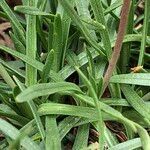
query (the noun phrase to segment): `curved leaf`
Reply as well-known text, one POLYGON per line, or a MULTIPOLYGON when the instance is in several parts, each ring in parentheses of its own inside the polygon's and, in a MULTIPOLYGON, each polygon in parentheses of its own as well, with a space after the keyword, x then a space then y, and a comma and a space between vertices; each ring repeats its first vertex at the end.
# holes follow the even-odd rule
POLYGON ((20 94, 16 97, 16 101, 19 102, 23 102, 31 100, 40 96, 48 95, 60 92, 64 92, 69 91, 80 92, 81 94, 81 91, 79 87, 72 83, 64 82, 60 82, 56 83, 49 83, 39 84, 31 86, 25 90, 20 94))
POLYGON ((129 140, 125 142, 119 144, 110 148, 110 150, 132 150, 138 148, 142 146, 141 141, 141 139, 140 138, 136 138, 136 139, 129 140))

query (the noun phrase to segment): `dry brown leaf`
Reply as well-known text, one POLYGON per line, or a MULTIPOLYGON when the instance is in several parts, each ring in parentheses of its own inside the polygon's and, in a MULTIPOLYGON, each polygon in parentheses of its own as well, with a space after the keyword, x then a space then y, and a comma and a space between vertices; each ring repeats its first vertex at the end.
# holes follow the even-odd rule
POLYGON ((6 47, 14 48, 13 42, 12 41, 8 34, 5 32, 6 30, 11 28, 11 26, 10 22, 3 22, 5 23, 1 23, 0 26, 0 44, 3 45, 8 46, 6 47))
POLYGON ((4 45, 8 47, 13 48, 14 48, 14 45, 10 37, 4 32, 0 32, 1 40, 5 41, 4 42, 3 46, 4 45))
POLYGON ((2 32, 3 30, 3 32, 8 29, 12 27, 11 26, 10 22, 3 22, 5 23, 1 23, 0 26, 0 32, 2 32))
POLYGON ((132 72, 136 73, 142 70, 143 68, 143 66, 139 66, 131 68, 132 72))

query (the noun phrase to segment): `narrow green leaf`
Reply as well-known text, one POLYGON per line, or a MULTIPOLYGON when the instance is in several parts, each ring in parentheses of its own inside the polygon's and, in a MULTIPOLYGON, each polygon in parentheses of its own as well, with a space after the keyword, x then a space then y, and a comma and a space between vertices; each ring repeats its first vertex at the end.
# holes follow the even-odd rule
POLYGON ((105 51, 107 58, 110 58, 112 50, 111 49, 111 44, 109 36, 108 28, 105 21, 104 13, 101 0, 90 0, 91 6, 93 10, 94 14, 95 20, 100 23, 104 26, 105 26, 105 30, 100 31, 99 33, 101 34, 103 43, 105 50, 105 51))
MULTIPOLYGON (((44 129, 41 121, 40 118, 37 113, 37 109, 36 106, 32 100, 31 101, 27 101, 27 103, 24 102, 23 105, 24 103, 24 108, 22 108, 28 112, 25 113, 29 114, 30 118, 33 118, 34 117, 36 121, 38 129, 39 129, 39 131, 41 134, 42 139, 44 139, 45 135, 44 129), (30 105, 30 109, 29 107, 30 105), (32 115, 33 113, 33 117, 32 115)), ((15 77, 14 78, 19 87, 21 91, 24 91, 25 89, 24 85, 15 77)))
POLYGON ((89 130, 90 124, 84 124, 86 125, 79 126, 75 140, 74 144, 72 149, 75 150, 81 149, 87 146, 88 144, 89 130))
POLYGON ((147 107, 146 103, 144 103, 143 99, 130 87, 132 86, 126 85, 122 85, 121 88, 128 102, 131 104, 134 109, 138 111, 138 113, 140 113, 143 117, 148 119, 150 122, 150 111, 149 107, 147 107))
POLYGON ((16 112, 11 109, 8 105, 0 104, 0 115, 3 116, 4 116, 17 121, 21 123, 23 125, 24 125, 29 122, 29 118, 28 120, 27 118, 17 114, 16 112))
MULTIPOLYGON (((27 18, 26 35, 26 55, 33 59, 37 58, 36 57, 37 47, 37 40, 36 23, 36 16, 27 15, 26 18, 27 18)), ((28 64, 26 64, 26 79, 25 84, 28 86, 35 84, 37 81, 37 69, 33 67, 28 64)), ((36 5, 36 1, 34 0, 29 0, 29 4, 31 4, 28 6, 32 6, 35 7, 36 5)))
POLYGON ((150 73, 133 73, 131 74, 127 74, 115 75, 111 77, 110 82, 113 83, 117 83, 132 84, 146 86, 150 86, 150 73))
POLYGON ((61 144, 59 135, 57 126, 56 117, 53 115, 49 115, 51 116, 46 116, 46 143, 45 147, 46 145, 46 150, 61 150, 61 144))
POLYGON ((138 61, 138 66, 139 66, 143 65, 144 61, 144 55, 146 43, 146 39, 148 31, 149 25, 148 26, 148 21, 150 17, 149 11, 150 7, 150 1, 149 0, 145 0, 144 18, 143 31, 142 36, 143 34, 141 44, 140 53, 138 61))
MULTIPOLYGON (((43 64, 38 61, 31 58, 29 57, 31 56, 27 56, 16 51, 4 46, 0 45, 0 50, 2 50, 14 56, 19 58, 28 64, 32 66, 38 70, 42 71, 44 66, 43 64)), ((56 73, 55 72, 51 70, 50 75, 51 78, 55 81, 63 81, 62 76, 61 78, 60 74, 56 73)))
MULTIPOLYGON (((18 130, 13 126, 7 122, 0 118, 0 130, 7 136, 14 140, 19 136, 21 132, 18 130)), ((31 138, 25 137, 23 140, 22 138, 21 145, 28 150, 40 150, 39 146, 30 139, 31 138)))
POLYGON ((52 17, 56 16, 49 13, 44 12, 37 8, 32 6, 15 6, 14 10, 18 12, 19 12, 29 15, 33 15, 37 16, 35 15, 42 16, 47 16, 52 17))
MULTIPOLYGON (((130 126, 134 131, 136 130, 134 125, 126 118, 118 111, 108 105, 107 105, 104 103, 100 101, 98 102, 100 103, 99 106, 101 109, 101 110, 114 117, 118 119, 122 122, 122 121, 130 125, 130 126)), ((77 94, 73 94, 73 97, 78 100, 80 100, 90 105, 91 106, 95 106, 93 98, 89 97, 86 95, 77 94)))
POLYGON ((80 119, 79 117, 69 116, 67 117, 60 122, 58 126, 60 137, 61 141, 65 136, 76 124, 80 119))
POLYGON ((15 48, 16 48, 16 50, 24 54, 25 54, 25 47, 24 46, 17 38, 12 32, 9 32, 10 35, 12 40, 13 40, 15 48))
POLYGON ((16 85, 6 70, 0 62, 0 74, 5 81, 12 89, 15 88, 16 85))
POLYGON ((20 69, 21 67, 25 67, 24 66, 23 62, 19 60, 15 61, 8 61, 6 62, 1 59, 0 58, 0 63, 4 64, 2 65, 8 68, 13 71, 13 72, 17 74, 21 77, 25 78, 25 71, 20 69), (17 65, 20 64, 20 66, 17 65))
POLYGON ((106 104, 112 106, 126 106, 130 107, 131 105, 125 100, 127 99, 121 99, 111 98, 113 99, 109 98, 101 98, 101 101, 106 104))
POLYGON ((91 19, 86 20, 88 19, 82 19, 83 22, 86 23, 86 24, 89 29, 92 28, 96 29, 97 31, 100 30, 98 31, 105 30, 105 26, 98 22, 91 19))
POLYGON ((71 66, 74 66, 74 64, 77 66, 81 66, 79 65, 79 61, 78 58, 74 52, 70 51, 67 53, 67 54, 66 58, 68 62, 71 66))
POLYGON ((25 45, 26 39, 25 40, 25 36, 14 24, 10 24, 12 25, 13 32, 17 39, 24 45, 25 45))
POLYGON ((47 81, 48 77, 49 77, 50 71, 51 70, 54 58, 54 50, 52 49, 48 54, 48 56, 47 56, 45 64, 43 68, 42 75, 41 79, 43 83, 47 81))
POLYGON ((141 139, 140 138, 136 138, 136 139, 129 140, 125 142, 119 144, 110 148, 110 150, 132 150, 138 148, 142 146, 141 141, 141 139))
POLYGON ((62 23, 61 18, 59 14, 57 14, 54 20, 53 35, 52 48, 54 51, 54 57, 52 69, 53 70, 57 72, 60 70, 62 65, 61 66, 63 52, 62 49, 62 23))
POLYGON ((68 13, 68 14, 70 17, 80 29, 84 35, 86 39, 92 47, 94 47, 97 52, 101 55, 104 55, 105 57, 104 50, 100 45, 99 46, 95 40, 94 41, 90 34, 88 30, 83 24, 79 17, 76 13, 75 11, 71 6, 66 0, 59 0, 59 1, 64 8, 68 13))
POLYGON ((99 102, 98 98, 96 94, 96 90, 95 92, 94 88, 90 82, 78 67, 75 66, 75 68, 77 71, 82 80, 87 87, 92 98, 93 98, 95 105, 95 107, 97 111, 98 117, 99 115, 98 126, 98 132, 101 133, 101 136, 99 136, 99 142, 101 145, 103 147, 105 139, 104 138, 104 125, 105 127, 103 120, 101 111, 101 107, 99 106, 99 102))
POLYGON ((89 118, 93 119, 91 118, 97 118, 98 120, 98 117, 95 109, 94 108, 79 106, 68 105, 64 104, 52 103, 43 103, 45 104, 41 104, 38 110, 38 113, 41 115, 59 114, 60 116, 60 114, 64 115, 68 115, 82 117, 89 118), (93 114, 92 116, 90 115, 93 114))
MULTIPOLYGON (((65 63, 66 52, 67 48, 68 40, 69 36, 69 32, 71 23, 71 19, 68 15, 65 9, 63 9, 63 8, 60 4, 59 2, 58 4, 57 13, 60 14, 62 23, 62 60, 61 64, 62 62, 61 66, 62 65, 61 67, 63 67, 65 63)), ((69 1, 72 5, 73 7, 74 5, 74 0, 69 0, 69 1)))
MULTIPOLYGON (((100 106, 102 110, 103 111, 118 119, 118 120, 124 124, 125 124, 134 132, 139 134, 142 140, 141 139, 142 143, 142 146, 146 148, 146 150, 148 150, 148 147, 150 147, 150 138, 147 132, 143 127, 136 123, 130 120, 125 117, 118 111, 111 107, 110 107, 107 105, 99 101, 100 105, 100 106)), ((87 96, 78 94, 77 96, 77 94, 73 96, 75 97, 73 98, 78 98, 76 99, 81 100, 88 103, 88 104, 92 106, 94 105, 94 101, 92 100, 91 102, 91 98, 87 96)))
POLYGON ((123 4, 123 0, 117 0, 112 4, 106 9, 105 8, 104 14, 106 15, 114 10, 119 7, 123 4))
MULTIPOLYGON (((62 23, 61 18, 59 14, 56 14, 55 19, 54 17, 54 22, 53 27, 50 22, 50 27, 49 31, 51 29, 53 30, 48 32, 52 32, 49 36, 49 42, 52 43, 48 45, 49 47, 48 46, 49 50, 51 47, 49 46, 53 46, 52 47, 53 52, 51 52, 51 62, 49 62, 51 66, 48 71, 50 72, 50 68, 51 69, 57 72, 60 70, 62 61, 62 52, 63 54, 62 45, 62 23), (53 41, 50 41, 51 40, 53 41)), ((46 128, 48 132, 46 136, 46 149, 48 150, 55 149, 53 150, 61 149, 61 144, 59 136, 59 133, 56 120, 56 116, 52 116, 46 116, 46 128)), ((59 97, 60 96, 55 95, 51 98, 55 100, 54 96, 55 97, 56 96, 56 99, 59 99, 59 97)), ((48 66, 48 63, 47 64, 48 66)), ((48 77, 48 74, 47 75, 48 77)))
POLYGON ((72 83, 63 82, 59 82, 57 83, 49 83, 39 84, 31 86, 25 90, 16 97, 16 101, 18 102, 22 102, 31 100, 40 96, 48 95, 60 92, 70 91, 79 92, 81 93, 80 89, 79 88, 79 87, 72 83))
POLYGON ((93 77, 94 79, 95 77, 95 68, 92 56, 90 51, 87 47, 86 50, 88 61, 89 69, 90 73, 93 77))
MULTIPOLYGON (((142 35, 140 34, 129 34, 125 35, 123 42, 123 43, 130 42, 134 41, 141 42, 142 38, 142 35)), ((150 38, 148 35, 146 39, 147 44, 150 44, 150 38)), ((115 40, 117 39, 113 40, 111 45, 112 45, 113 48, 115 44, 115 40)))
POLYGON ((108 147, 111 147, 118 144, 119 143, 117 138, 114 133, 107 128, 105 128, 105 136, 108 147))
MULTIPOLYGON (((91 16, 89 8, 89 0, 84 1, 80 0, 76 1, 75 1, 77 9, 78 14, 81 20, 87 20, 87 21, 91 20, 91 16)), ((93 25, 87 25, 89 24, 85 22, 84 24, 88 27, 86 28, 89 28, 89 31, 91 35, 93 38, 93 39, 97 40, 97 37, 95 32, 93 28, 90 28, 92 26, 93 27, 93 25)))

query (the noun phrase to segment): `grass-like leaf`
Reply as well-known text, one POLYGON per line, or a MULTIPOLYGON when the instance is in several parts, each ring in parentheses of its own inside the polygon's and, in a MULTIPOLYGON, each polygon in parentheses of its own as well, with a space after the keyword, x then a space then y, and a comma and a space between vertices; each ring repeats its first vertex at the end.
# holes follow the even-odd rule
POLYGON ((130 140, 129 140, 125 142, 122 143, 110 148, 110 150, 117 150, 115 149, 120 150, 128 150, 126 149, 130 150, 138 148, 142 146, 141 142, 142 141, 138 138, 130 140))
POLYGON ((80 29, 89 43, 90 44, 96 49, 98 53, 105 56, 104 51, 104 49, 100 46, 99 46, 95 40, 94 41, 90 34, 88 30, 83 24, 79 17, 68 2, 65 0, 59 0, 59 1, 64 8, 68 13, 68 14, 71 18, 76 24, 80 29))
POLYGON ((134 109, 138 111, 143 117, 148 119, 149 121, 150 119, 149 115, 150 113, 149 107, 147 107, 147 106, 139 95, 128 85, 122 85, 121 88, 128 102, 132 105, 134 109))
POLYGON ((132 74, 127 74, 115 75, 111 77, 110 82, 113 83, 120 83, 131 84, 145 86, 150 86, 150 74, 148 73, 130 73, 132 74))
POLYGON ((75 141, 73 146, 73 150, 80 149, 84 148, 82 147, 87 147, 88 142, 89 130, 90 124, 84 124, 86 125, 79 126, 75 141))
POLYGON ((79 88, 79 87, 72 83, 63 82, 60 82, 56 83, 45 83, 31 86, 27 89, 23 91, 25 92, 19 93, 21 94, 17 96, 16 99, 17 102, 22 102, 31 100, 40 96, 48 95, 60 92, 70 91, 79 92, 81 93, 80 89, 79 88))
POLYGON ((148 32, 149 20, 148 8, 150 7, 149 0, 145 0, 145 4, 136 0, 106 0, 88 0, 84 1, 64 0, 43 1, 37 0, 22 0, 22 5, 14 7, 15 13, 12 6, 9 7, 9 1, 1 0, 0 3, 1 10, 0 15, 2 23, 0 25, 1 34, 0 49, 0 115, 0 134, 3 136, 0 139, 0 149, 39 149, 45 150, 76 149, 98 149, 103 150, 105 147, 109 149, 140 149, 149 150, 150 146, 150 137, 147 130, 150 126, 149 107, 150 109, 149 74, 149 56, 148 51, 150 43, 149 30, 148 32), (5 21, 11 22, 11 26, 5 27, 5 21), (113 130, 116 123, 120 131, 116 133, 117 129, 113 130), (128 140, 121 143, 123 137, 128 140), (11 48, 8 46, 11 41, 11 48), (134 65, 140 66, 140 69, 134 65), (131 71, 134 66, 135 70, 131 71), (93 144, 90 144, 92 140, 93 144))
MULTIPOLYGON (((0 120, 0 129, 3 133, 9 137, 14 140, 18 137, 20 133, 19 130, 18 130, 10 124, 7 122, 1 119, 0 120)), ((22 140, 20 144, 25 148, 28 150, 30 150, 32 148, 34 150, 40 150, 39 146, 30 139, 31 138, 26 137, 23 139, 22 140)))
POLYGON ((32 6, 17 6, 13 9, 16 11, 26 14, 30 15, 34 15, 37 16, 35 15, 42 16, 47 16, 54 17, 54 15, 52 15, 52 14, 41 11, 37 8, 32 6))

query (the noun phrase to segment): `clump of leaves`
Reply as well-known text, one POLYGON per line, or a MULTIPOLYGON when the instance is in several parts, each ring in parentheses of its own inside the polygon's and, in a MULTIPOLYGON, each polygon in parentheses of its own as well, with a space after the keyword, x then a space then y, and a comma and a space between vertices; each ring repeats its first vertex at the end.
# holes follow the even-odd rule
POLYGON ((53 150, 66 149, 101 149, 108 148, 112 150, 141 149, 149 150, 150 144, 150 139, 147 128, 150 129, 150 97, 149 88, 150 84, 149 61, 150 57, 148 51, 150 43, 149 33, 148 29, 149 25, 149 14, 150 4, 149 0, 145 0, 144 9, 143 13, 139 12, 139 1, 135 0, 111 0, 107 1, 99 0, 88 0, 84 1, 80 0, 60 0, 56 1, 38 0, 22 0, 22 5, 16 6, 13 11, 8 5, 5 0, 0 0, 1 9, 0 14, 3 20, 11 22, 11 29, 9 33, 15 47, 0 45, 0 73, 1 77, 0 84, 0 129, 2 137, 0 141, 0 149, 39 149, 53 150))

